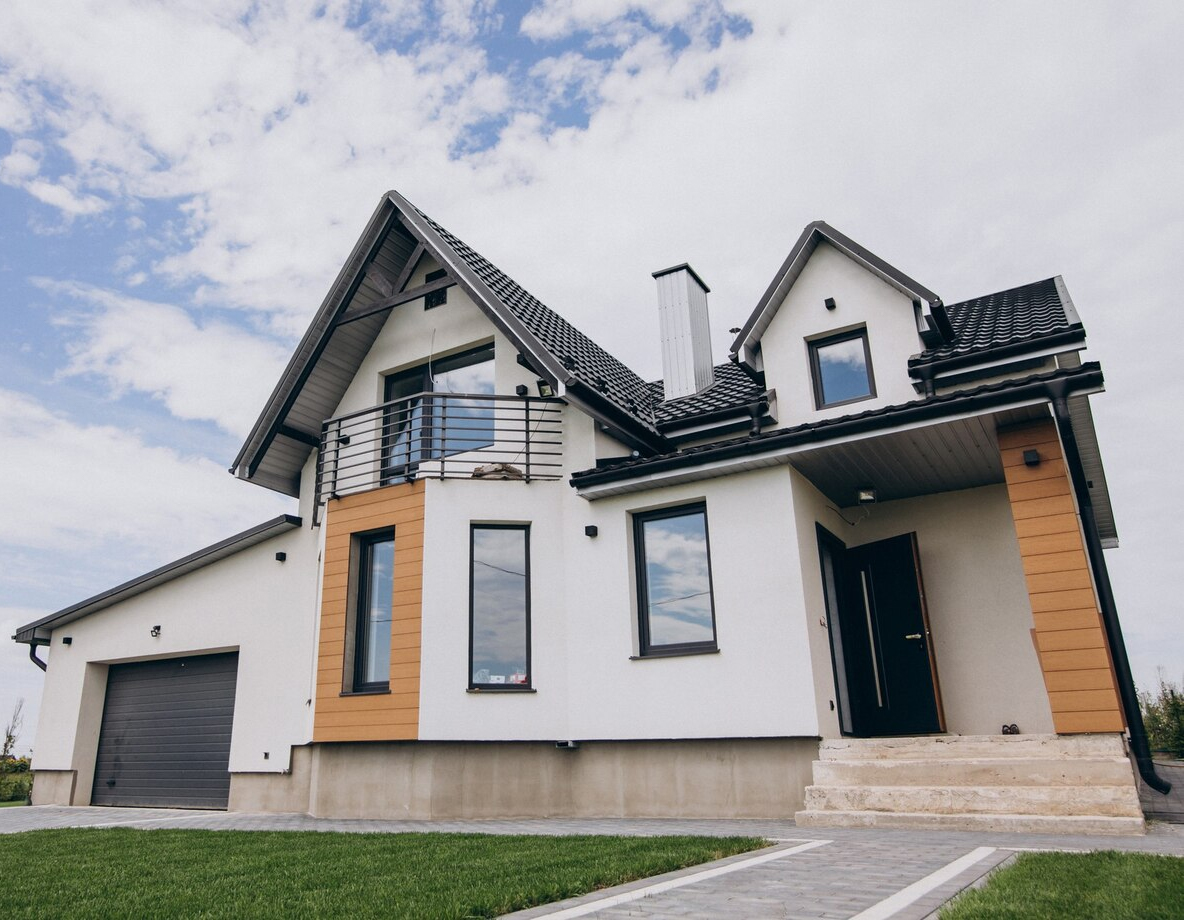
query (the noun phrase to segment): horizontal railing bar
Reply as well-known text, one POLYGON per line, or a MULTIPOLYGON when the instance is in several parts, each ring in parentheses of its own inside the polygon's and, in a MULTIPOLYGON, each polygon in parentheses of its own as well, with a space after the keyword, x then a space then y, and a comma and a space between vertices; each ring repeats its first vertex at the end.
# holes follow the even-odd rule
POLYGON ((376 414, 390 410, 400 405, 407 405, 409 411, 425 403, 446 403, 450 401, 466 401, 496 403, 500 402, 513 405, 529 406, 529 412, 544 414, 562 414, 563 401, 554 398, 532 397, 524 397, 490 394, 461 394, 430 392, 421 392, 403 398, 389 401, 328 419, 322 424, 325 427, 371 413, 376 414))

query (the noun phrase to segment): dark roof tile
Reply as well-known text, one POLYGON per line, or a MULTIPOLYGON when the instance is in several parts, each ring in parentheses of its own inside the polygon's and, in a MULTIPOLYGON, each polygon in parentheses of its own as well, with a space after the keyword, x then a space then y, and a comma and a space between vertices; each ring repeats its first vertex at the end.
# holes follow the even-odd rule
POLYGON ((663 380, 658 380, 648 384, 653 402, 653 415, 659 426, 690 420, 698 416, 723 410, 748 406, 757 400, 766 391, 736 364, 729 362, 714 367, 714 382, 712 386, 700 393, 664 402, 663 380))

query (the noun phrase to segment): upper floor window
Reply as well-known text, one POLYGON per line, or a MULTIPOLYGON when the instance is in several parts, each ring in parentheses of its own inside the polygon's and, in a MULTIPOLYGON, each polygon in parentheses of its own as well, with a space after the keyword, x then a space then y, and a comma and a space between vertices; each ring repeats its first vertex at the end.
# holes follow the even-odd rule
POLYGON ((412 369, 386 376, 384 389, 385 403, 395 403, 384 410, 383 461, 384 479, 413 474, 419 463, 444 456, 488 447, 494 442, 494 412, 492 403, 482 400, 464 399, 468 395, 494 395, 494 348, 491 344, 438 359, 412 369))
POLYGON ((530 662, 530 582, 528 525, 473 525, 471 529, 470 608, 470 689, 527 689, 531 687, 530 662))
POLYGON ((704 502, 695 504, 634 515, 634 543, 637 569, 640 654, 644 656, 668 655, 717 650, 706 510, 704 502))
POLYGON ((823 408, 870 398, 876 395, 866 328, 851 331, 808 342, 815 397, 816 408, 823 408))

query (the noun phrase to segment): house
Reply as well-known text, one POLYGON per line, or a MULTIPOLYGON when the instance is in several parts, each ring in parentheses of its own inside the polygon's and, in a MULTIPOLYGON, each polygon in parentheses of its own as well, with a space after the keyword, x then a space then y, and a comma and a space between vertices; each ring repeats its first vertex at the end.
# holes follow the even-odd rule
POLYGON ((1088 399, 1104 387, 1100 365, 1080 360, 1086 333, 1060 276, 952 305, 822 221, 807 226, 719 365, 710 356, 706 284, 688 264, 656 272, 664 380, 646 382, 395 191, 383 197, 234 462, 233 475, 298 499, 298 515, 282 516, 19 629, 32 658, 51 645, 34 760, 37 803, 163 805, 396 817, 550 815, 791 816, 806 824, 916 824, 1137 832, 1143 827, 1129 751, 1146 782, 1162 785, 1151 766, 1102 550, 1117 538, 1088 399))

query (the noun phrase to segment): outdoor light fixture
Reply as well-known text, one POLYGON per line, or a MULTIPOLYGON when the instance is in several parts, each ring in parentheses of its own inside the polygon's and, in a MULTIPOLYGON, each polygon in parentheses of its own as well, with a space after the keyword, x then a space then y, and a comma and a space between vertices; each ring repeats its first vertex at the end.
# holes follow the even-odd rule
POLYGON ((540 378, 537 382, 538 395, 543 398, 553 398, 555 395, 554 387, 547 381, 540 378))
POLYGON ((827 297, 824 301, 824 305, 829 312, 835 310, 837 305, 835 299, 832 297, 827 297))
POLYGON ((525 397, 528 395, 529 389, 526 385, 520 384, 515 387, 515 392, 517 396, 521 397, 525 397))
POLYGON ((864 505, 877 503, 877 491, 873 488, 862 488, 857 491, 857 500, 859 504, 864 505))
POLYGON ((286 561, 287 555, 285 551, 279 551, 275 553, 275 560, 282 563, 286 561))
POLYGON ((594 537, 598 536, 598 525, 585 525, 584 532, 587 537, 594 537))
POLYGON ((161 633, 161 625, 155 625, 151 627, 150 634, 153 637, 159 637, 161 633))
POLYGON ((1028 449, 1023 452, 1023 460, 1026 466, 1033 467, 1037 466, 1041 463, 1041 458, 1037 449, 1028 449))
POLYGON ((62 644, 67 645, 72 645, 72 637, 68 636, 62 637, 62 644))

